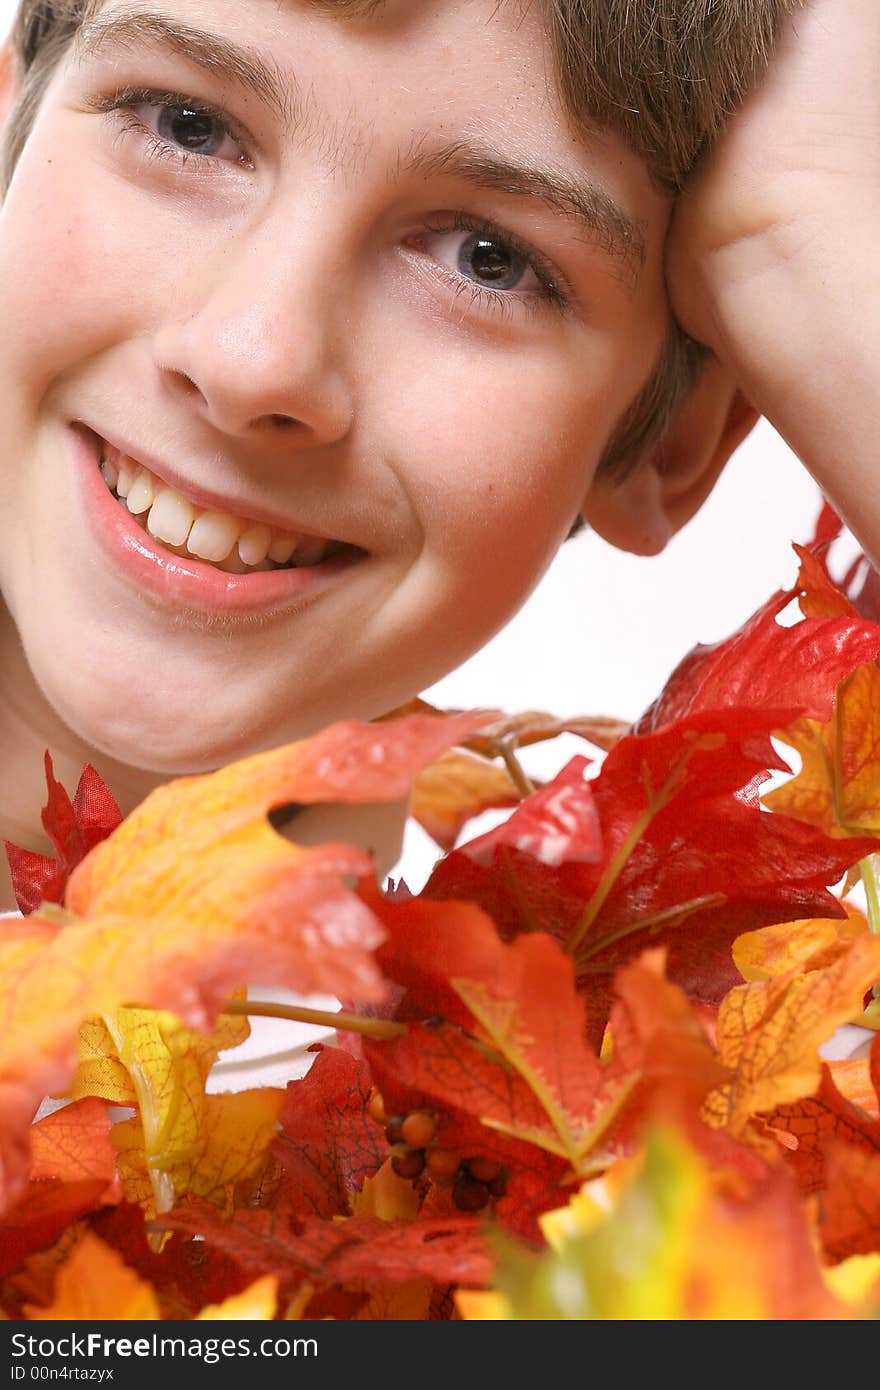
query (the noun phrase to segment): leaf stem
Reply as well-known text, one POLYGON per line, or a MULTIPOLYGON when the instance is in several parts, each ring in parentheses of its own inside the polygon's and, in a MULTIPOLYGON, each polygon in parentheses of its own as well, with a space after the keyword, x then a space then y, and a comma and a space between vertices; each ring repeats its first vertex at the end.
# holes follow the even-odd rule
POLYGON ((535 788, 515 754, 513 742, 507 737, 495 739, 495 745, 504 764, 522 799, 534 794, 535 788))
POLYGON ((627 862, 655 815, 654 807, 649 807, 634 823, 615 854, 609 862, 585 910, 565 945, 566 954, 574 956, 599 913, 627 862))
POLYGON ((406 1034, 408 1026, 388 1020, 375 1019, 344 1011, 321 1010, 297 1005, 286 1005, 272 1002, 244 999, 245 1000, 228 1000, 222 1011, 227 1014, 271 1017, 294 1022, 327 1026, 331 1028, 358 1033, 378 1041, 391 1041, 406 1034))

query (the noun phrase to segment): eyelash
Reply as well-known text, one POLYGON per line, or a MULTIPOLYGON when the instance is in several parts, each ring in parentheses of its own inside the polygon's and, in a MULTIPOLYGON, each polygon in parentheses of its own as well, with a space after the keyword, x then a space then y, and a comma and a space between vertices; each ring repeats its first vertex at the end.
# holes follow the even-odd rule
POLYGON ((489 219, 475 217, 459 212, 452 214, 441 226, 427 221, 425 225, 427 231, 440 235, 454 231, 461 231, 485 237, 499 243, 524 259, 541 284, 541 289, 529 291, 518 296, 512 291, 499 291, 468 280, 443 266, 438 267, 443 277, 447 278, 456 295, 471 293, 471 304, 508 314, 516 308, 534 312, 546 306, 564 312, 569 306, 569 298, 557 274, 545 259, 529 244, 489 219))
POLYGON ((243 148, 240 163, 250 165, 246 151, 247 133, 224 112, 208 104, 179 92, 129 86, 110 95, 94 95, 87 100, 90 110, 112 117, 121 127, 120 134, 133 133, 147 142, 152 157, 162 161, 168 161, 183 168, 190 163, 201 169, 230 161, 219 160, 217 156, 177 148, 164 140, 135 114, 135 107, 143 105, 158 109, 179 107, 213 120, 243 148))
MULTIPOLYGON (((469 280, 438 263, 437 270, 457 297, 469 294, 471 307, 508 316, 517 311, 536 312, 545 307, 564 313, 570 306, 569 294, 554 269, 531 245, 489 219, 454 212, 442 226, 426 221, 424 230, 438 234, 462 231, 491 238, 523 258, 541 283, 541 289, 517 296, 513 291, 500 291, 469 280)), ((217 156, 177 148, 153 131, 134 113, 137 106, 184 108, 214 121, 241 146, 242 152, 239 164, 251 167, 246 151, 247 135, 224 111, 179 92, 129 86, 108 95, 94 95, 88 99, 89 109, 113 118, 120 126, 120 135, 132 133, 148 144, 151 158, 170 163, 181 170, 191 164, 200 170, 226 162, 217 156)))

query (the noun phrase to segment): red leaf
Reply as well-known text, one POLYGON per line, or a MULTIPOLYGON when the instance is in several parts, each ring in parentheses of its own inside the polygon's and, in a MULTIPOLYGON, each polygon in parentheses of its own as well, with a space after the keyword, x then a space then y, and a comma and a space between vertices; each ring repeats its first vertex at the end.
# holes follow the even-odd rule
POLYGON ((31 1254, 49 1248, 66 1230, 103 1200, 107 1185, 105 1178, 90 1178, 75 1182, 65 1182, 58 1179, 42 1179, 30 1183, 17 1203, 4 1214, 0 1229, 0 1278, 18 1269, 31 1254))
POLYGON ((280 1119, 281 1133, 273 1142, 271 1151, 282 1167, 284 1173, 280 1197, 289 1212, 329 1218, 349 1213, 349 1197, 363 1185, 364 1178, 376 1172, 389 1151, 382 1130, 366 1111, 372 1084, 369 1069, 349 1054, 331 1046, 321 1050, 303 1079, 288 1083, 286 1103, 280 1119))
POLYGON ((508 846, 548 866, 577 862, 594 863, 602 857, 601 831, 590 785, 586 776, 588 759, 576 755, 550 783, 526 798, 504 823, 468 843, 462 850, 476 863, 490 863, 497 845, 508 846))
POLYGON ((51 754, 45 750, 45 773, 49 798, 41 813, 42 823, 56 850, 56 859, 22 849, 6 840, 5 845, 17 904, 24 915, 33 912, 43 901, 62 903, 70 874, 94 846, 110 834, 123 819, 116 800, 93 766, 89 764, 84 765, 72 803, 63 786, 55 779, 51 754))
POLYGON ((804 570, 793 588, 776 593, 734 635, 715 645, 697 645, 674 670, 662 692, 636 723, 633 732, 646 733, 701 711, 739 706, 747 708, 787 708, 797 715, 823 720, 830 717, 834 694, 840 681, 858 666, 874 660, 880 655, 880 626, 852 615, 828 617, 811 616, 785 629, 776 622, 777 615, 806 588, 804 570))
POLYGON ((299 1221, 282 1212, 244 1210, 227 1220, 205 1204, 193 1202, 162 1219, 161 1228, 187 1231, 227 1254, 253 1274, 272 1273, 286 1284, 306 1278, 316 1282, 339 1284, 364 1279, 401 1282, 424 1275, 439 1284, 481 1286, 490 1279, 493 1262, 474 1218, 461 1218, 386 1222, 374 1217, 353 1217, 337 1222, 312 1217, 299 1221))
POLYGON ((490 856, 481 840, 476 861, 467 843, 440 860, 424 888, 425 897, 463 899, 484 908, 507 940, 526 932, 545 931, 575 953, 581 986, 589 991, 591 1037, 598 1042, 607 1014, 612 972, 651 943, 669 946, 669 976, 684 983, 699 960, 700 998, 717 1001, 735 981, 730 958, 731 941, 743 929, 809 915, 843 916, 839 902, 827 891, 857 859, 877 848, 876 839, 836 840, 817 828, 762 811, 757 793, 768 767, 782 767, 768 739, 780 712, 730 710, 706 711, 649 735, 624 737, 609 754, 591 787, 604 849, 600 863, 569 862, 548 866, 505 842, 505 825, 492 834, 490 856))

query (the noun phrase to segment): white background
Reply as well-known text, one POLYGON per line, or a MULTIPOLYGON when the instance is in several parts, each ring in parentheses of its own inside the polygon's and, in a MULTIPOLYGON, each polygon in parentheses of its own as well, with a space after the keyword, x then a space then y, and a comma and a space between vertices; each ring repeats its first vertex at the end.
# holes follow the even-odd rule
MULTIPOLYGON (((714 642, 729 634, 777 588, 792 583, 797 569, 790 542, 808 540, 822 501, 813 482, 769 424, 763 420, 733 458, 701 514, 672 541, 663 556, 645 560, 617 552, 591 533, 583 533, 564 545, 531 599, 507 628, 477 655, 423 694, 440 707, 494 706, 508 710, 541 709, 560 715, 603 714, 631 720, 653 699, 676 662, 697 642, 714 642)), ((397 873, 414 887, 421 883, 437 851, 417 827, 410 827, 397 873)), ((538 750, 529 750, 523 761, 535 775, 550 775, 575 751, 590 751, 574 739, 561 739, 538 750)), ((0 34, 7 33, 15 8, 11 0, 0 0, 0 34)))

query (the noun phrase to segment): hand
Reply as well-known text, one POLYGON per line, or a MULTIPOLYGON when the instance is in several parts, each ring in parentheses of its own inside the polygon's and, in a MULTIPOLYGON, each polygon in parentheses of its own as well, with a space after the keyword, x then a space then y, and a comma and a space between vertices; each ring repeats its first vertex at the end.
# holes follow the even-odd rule
POLYGON ((880 433, 880 273, 876 249, 880 219, 880 5, 876 0, 805 0, 784 23, 767 74, 695 174, 681 198, 670 235, 667 266, 673 309, 686 331, 708 346, 731 371, 754 406, 767 416, 807 466, 877 563, 880 558, 880 497, 877 441, 880 433))
POLYGON ((737 344, 725 345, 716 300, 730 300, 756 277, 764 279, 798 259, 812 272, 820 263, 845 257, 851 233, 864 227, 875 244, 880 192, 880 10, 877 0, 804 0, 783 23, 775 53, 762 84, 732 120, 719 143, 700 166, 682 196, 670 238, 668 265, 674 307, 686 331, 715 350, 736 352, 737 344))

